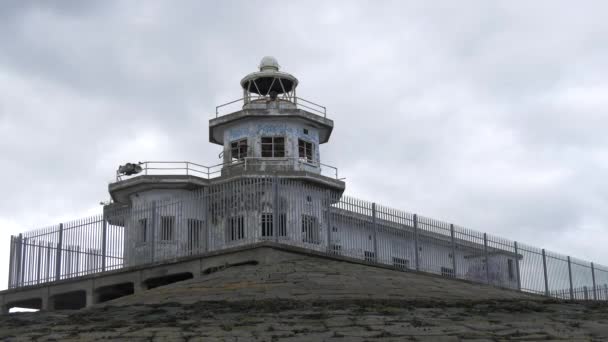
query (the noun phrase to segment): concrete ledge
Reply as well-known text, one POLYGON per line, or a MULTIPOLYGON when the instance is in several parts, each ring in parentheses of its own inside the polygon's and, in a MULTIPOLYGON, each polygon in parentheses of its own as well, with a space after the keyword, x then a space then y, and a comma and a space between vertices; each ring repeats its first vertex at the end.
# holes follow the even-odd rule
MULTIPOLYGON (((272 265, 292 258, 296 264, 303 256, 310 258, 335 261, 364 266, 376 269, 390 270, 396 274, 414 274, 418 276, 434 279, 439 279, 443 282, 456 282, 491 288, 493 286, 476 283, 468 280, 446 278, 438 275, 410 270, 398 270, 388 265, 372 263, 367 261, 339 255, 331 255, 320 251, 316 251, 301 247, 287 245, 268 241, 216 251, 150 264, 135 266, 117 270, 94 274, 21 288, 7 290, 0 292, 0 302, 4 312, 12 305, 27 301, 40 299, 41 303, 39 309, 52 310, 53 306, 52 300, 53 296, 79 291, 85 291, 87 300, 86 307, 100 302, 97 293, 99 289, 107 289, 117 285, 132 284, 133 291, 128 293, 138 293, 146 289, 145 284, 147 280, 180 274, 191 273, 194 279, 199 278, 212 269, 220 269, 226 265, 247 263, 251 264, 272 265)), ((524 294, 512 289, 503 289, 512 293, 539 298, 544 298, 540 295, 524 294)), ((117 288, 118 292, 123 291, 117 288)))

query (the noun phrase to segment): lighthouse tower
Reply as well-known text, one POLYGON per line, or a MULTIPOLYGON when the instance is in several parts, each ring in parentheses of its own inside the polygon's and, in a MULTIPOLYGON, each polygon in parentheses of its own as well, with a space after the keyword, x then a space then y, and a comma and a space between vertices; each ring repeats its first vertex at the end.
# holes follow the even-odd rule
POLYGON ((215 115, 209 122, 209 141, 222 147, 220 155, 223 162, 213 168, 187 162, 146 162, 121 166, 116 182, 109 184, 109 191, 114 203, 106 207, 110 223, 125 227, 125 264, 130 265, 210 251, 235 246, 270 240, 325 250, 332 244, 329 207, 338 201, 346 186, 338 177, 337 170, 322 163, 319 146, 329 141, 334 122, 328 118, 324 107, 296 96, 298 78, 281 70, 278 61, 272 57, 263 57, 258 71, 248 74, 240 81, 243 98, 217 107, 215 115), (117 207, 121 209, 120 220, 111 218, 117 207))
MULTIPOLYGON (((257 172, 284 177, 295 177, 321 175, 324 168, 320 158, 319 145, 329 141, 334 122, 326 117, 325 108, 297 97, 296 92, 299 80, 291 74, 281 71, 277 60, 272 57, 264 57, 260 62, 259 71, 246 75, 240 82, 243 92, 242 109, 210 120, 209 129, 210 142, 223 146, 223 166, 222 175, 240 174, 245 171, 249 174, 257 172)), ((325 183, 331 188, 343 189, 344 183, 322 177, 311 176, 318 182, 325 183)))

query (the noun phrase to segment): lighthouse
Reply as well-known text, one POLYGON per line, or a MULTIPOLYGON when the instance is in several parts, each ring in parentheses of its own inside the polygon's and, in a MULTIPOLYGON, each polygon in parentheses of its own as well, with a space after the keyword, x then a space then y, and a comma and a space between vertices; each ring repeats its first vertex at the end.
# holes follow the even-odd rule
POLYGON ((219 165, 209 166, 188 162, 159 161, 130 164, 117 174, 117 181, 110 184, 108 189, 114 202, 107 207, 108 217, 119 209, 134 210, 124 222, 110 222, 124 227, 125 264, 137 264, 190 253, 194 254, 234 245, 246 244, 263 240, 286 241, 310 248, 327 249, 331 243, 328 207, 332 202, 337 202, 345 189, 345 183, 339 179, 337 169, 322 162, 319 146, 329 141, 333 128, 333 121, 327 117, 326 108, 297 96, 298 78, 283 71, 275 57, 263 57, 257 71, 245 75, 240 82, 242 98, 217 106, 215 115, 209 122, 209 142, 221 146, 219 165))

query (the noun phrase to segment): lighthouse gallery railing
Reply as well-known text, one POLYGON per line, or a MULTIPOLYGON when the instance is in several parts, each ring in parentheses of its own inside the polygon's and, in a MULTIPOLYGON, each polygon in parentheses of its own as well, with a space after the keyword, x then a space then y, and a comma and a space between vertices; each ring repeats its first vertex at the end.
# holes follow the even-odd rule
POLYGON ((315 187, 291 181, 268 178, 257 178, 212 186, 174 202, 158 202, 136 207, 108 210, 103 214, 29 231, 10 238, 9 288, 18 288, 116 270, 124 267, 154 263, 270 240, 283 244, 302 247, 331 255, 339 255, 363 260, 375 264, 387 265, 402 271, 419 271, 566 299, 608 300, 608 271, 607 267, 432 219, 346 196, 340 197, 315 187))

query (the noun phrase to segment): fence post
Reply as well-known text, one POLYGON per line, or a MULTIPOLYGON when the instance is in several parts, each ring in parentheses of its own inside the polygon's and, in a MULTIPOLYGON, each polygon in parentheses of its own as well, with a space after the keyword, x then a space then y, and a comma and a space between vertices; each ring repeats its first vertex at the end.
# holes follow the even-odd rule
POLYGON ((373 239, 374 257, 374 261, 378 263, 378 256, 377 235, 377 218, 376 203, 372 203, 372 214, 373 234, 373 239))
POLYGON ((23 283, 22 276, 23 266, 22 268, 23 258, 22 252, 23 248, 22 244, 23 242, 22 238, 23 240, 22 234, 19 234, 15 241, 16 245, 16 249, 15 254, 16 258, 15 265, 16 270, 15 271, 15 283, 16 287, 23 283))
POLYGON ((101 268, 103 273, 106 269, 106 265, 107 247, 107 222, 106 218, 105 209, 102 215, 102 253, 101 268))
POLYGON ((604 300, 608 301, 608 284, 604 284, 604 300))
POLYGON ((59 228, 59 234, 56 253, 56 258, 55 279, 56 281, 60 280, 61 274, 61 259, 62 251, 63 231, 63 223, 60 223, 59 228))
POLYGON ((515 256, 516 261, 515 262, 516 268, 517 282, 518 290, 521 291, 521 279, 520 272, 519 255, 517 242, 515 240, 514 244, 515 256))
POLYGON ((11 235, 10 240, 10 249, 9 253, 10 257, 9 264, 8 288, 12 288, 14 267, 15 255, 14 241, 15 239, 13 235, 11 235))
POLYGON ((572 276, 571 263, 570 256, 567 256, 568 268, 569 281, 570 293, 570 299, 573 300, 574 298, 574 294, 572 276))
POLYGON ((42 259, 42 241, 40 241, 37 245, 38 255, 36 269, 36 283, 39 284, 40 282, 41 275, 42 259))
POLYGON ((592 262, 590 263, 591 267, 592 279, 593 290, 593 294, 594 300, 597 300, 596 283, 595 276, 595 272, 594 263, 592 262))
POLYGON ((331 194, 329 190, 326 190, 325 192, 327 208, 326 207, 327 213, 327 245, 328 253, 333 253, 332 246, 331 232, 332 232, 331 211, 331 194))
POLYGON ((209 226, 209 208, 211 199, 211 195, 209 193, 209 187, 208 189, 207 187, 203 189, 204 209, 205 217, 204 215, 205 235, 205 252, 209 252, 209 248, 210 236, 211 236, 209 226))
POLYGON ((584 300, 588 300, 589 296, 588 298, 588 289, 586 285, 585 285, 583 289, 584 291, 584 300))
POLYGON ((542 249, 543 270, 544 277, 545 293, 546 296, 549 296, 548 276, 547 274, 546 255, 545 249, 542 249))
POLYGON ((278 204, 279 206, 278 191, 278 179, 275 175, 272 179, 273 201, 273 214, 272 219, 273 235, 275 242, 278 242, 278 238, 279 236, 278 232, 279 228, 279 211, 278 204))
POLYGON ((418 236, 418 219, 417 214, 413 214, 414 237, 414 241, 415 257, 415 267, 416 271, 420 271, 419 257, 418 236))
POLYGON ((456 264, 456 255, 455 251, 456 249, 455 236, 454 225, 450 223, 451 246, 452 254, 452 258, 453 274, 455 278, 457 277, 456 264))
POLYGON ((150 240, 150 262, 153 262, 155 258, 156 240, 156 201, 152 201, 151 206, 151 214, 150 235, 151 233, 150 240))
POLYGON ((488 248, 487 239, 487 235, 485 232, 483 237, 484 241, 484 253, 485 259, 486 277, 487 283, 490 284, 490 280, 489 261, 488 248))

